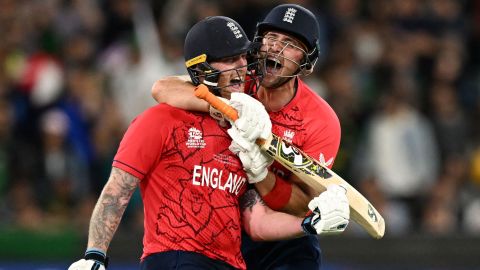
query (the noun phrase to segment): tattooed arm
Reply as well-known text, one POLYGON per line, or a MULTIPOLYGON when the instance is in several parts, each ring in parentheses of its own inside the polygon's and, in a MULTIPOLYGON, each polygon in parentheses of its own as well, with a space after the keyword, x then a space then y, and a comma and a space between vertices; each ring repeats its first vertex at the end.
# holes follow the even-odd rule
POLYGON ((104 188, 99 198, 95 207, 90 221, 88 243, 88 248, 98 249, 106 253, 114 234, 117 229, 125 210, 132 195, 139 183, 139 179, 131 175, 120 169, 113 167, 109 179, 104 188))
POLYGON ((267 206, 255 189, 250 189, 240 198, 240 203, 243 219, 243 225, 245 230, 253 240, 260 241, 264 241, 288 239, 304 236, 304 234, 301 226, 303 219, 286 213, 274 211, 267 206))

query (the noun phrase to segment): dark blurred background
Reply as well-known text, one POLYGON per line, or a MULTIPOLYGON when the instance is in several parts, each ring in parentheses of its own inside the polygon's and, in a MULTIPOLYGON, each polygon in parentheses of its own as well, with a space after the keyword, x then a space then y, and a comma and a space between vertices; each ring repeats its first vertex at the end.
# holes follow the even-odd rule
MULTIPOLYGON (((247 0, 243 1, 187 0, 150 1, 116 0, 0 0, 0 269, 64 269, 83 254, 91 211, 110 171, 113 156, 127 126, 134 116, 155 103, 150 95, 150 87, 156 79, 169 75, 185 74, 182 52, 184 35, 195 22, 209 15, 224 15, 236 19, 252 38, 256 23, 274 6, 281 3, 296 3, 308 8, 319 17, 321 56, 313 75, 303 78, 336 110, 342 125, 341 147, 333 169, 369 198, 386 219, 387 229, 384 240, 371 240, 354 222, 342 236, 322 238, 326 269, 480 269, 480 84, 480 0, 361 0, 299 1, 247 0)), ((139 194, 135 194, 109 251, 114 269, 134 269, 141 253, 142 207, 139 194)))

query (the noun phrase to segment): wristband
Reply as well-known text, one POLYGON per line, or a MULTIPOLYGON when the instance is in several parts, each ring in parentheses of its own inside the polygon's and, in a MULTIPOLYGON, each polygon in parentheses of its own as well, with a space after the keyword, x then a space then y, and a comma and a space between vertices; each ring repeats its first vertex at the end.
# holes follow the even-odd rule
POLYGON ((85 253, 84 259, 87 260, 93 260, 98 262, 102 264, 107 268, 109 259, 104 252, 101 251, 97 249, 87 249, 87 251, 85 253))
POLYGON ((312 219, 314 215, 313 215, 312 211, 309 211, 306 215, 301 225, 303 232, 307 235, 317 234, 316 230, 315 229, 312 225, 312 219))
POLYGON ((271 209, 275 210, 279 210, 286 206, 291 198, 292 190, 292 183, 288 182, 276 174, 275 179, 276 179, 275 184, 271 191, 263 196, 262 197, 264 201, 271 209))

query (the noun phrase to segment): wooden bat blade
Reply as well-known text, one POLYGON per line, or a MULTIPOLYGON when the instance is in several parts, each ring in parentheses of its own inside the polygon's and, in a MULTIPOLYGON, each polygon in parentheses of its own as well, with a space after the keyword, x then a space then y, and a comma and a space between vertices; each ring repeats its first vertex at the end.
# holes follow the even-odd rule
POLYGON ((383 237, 385 232, 385 222, 383 218, 380 214, 367 199, 346 181, 334 172, 314 159, 310 157, 295 147, 284 141, 276 135, 272 134, 272 138, 260 147, 278 162, 298 176, 303 182, 318 192, 319 194, 326 190, 329 185, 334 184, 340 185, 345 188, 350 207, 350 214, 352 219, 360 225, 374 238, 379 239, 383 237))
MULTIPOLYGON (((327 167, 320 163, 292 145, 284 141, 273 133, 270 138, 266 140, 257 141, 261 149, 272 157, 286 168, 291 171, 301 179, 305 183, 320 194, 327 189, 328 185, 335 184, 343 186, 346 190, 346 194, 349 202, 351 219, 358 223, 374 238, 379 239, 383 237, 385 232, 385 222, 383 218, 373 206, 366 198, 347 182, 327 167)), ((205 85, 199 85, 195 92, 196 96, 205 100, 212 106, 224 114, 224 115, 232 120, 238 119, 238 115, 234 108, 226 104, 211 93, 205 85)))

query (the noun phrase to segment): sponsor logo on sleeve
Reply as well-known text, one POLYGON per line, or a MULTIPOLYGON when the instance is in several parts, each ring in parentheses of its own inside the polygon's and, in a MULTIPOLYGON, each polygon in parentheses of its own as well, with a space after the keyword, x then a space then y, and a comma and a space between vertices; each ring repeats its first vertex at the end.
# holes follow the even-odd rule
POLYGON ((283 140, 289 143, 292 143, 293 139, 294 135, 295 137, 295 132, 290 130, 286 130, 284 131, 283 140))
POLYGON ((326 167, 331 167, 329 166, 333 164, 333 157, 329 158, 331 159, 325 160, 325 157, 323 153, 320 153, 319 158, 319 160, 320 164, 326 167))

